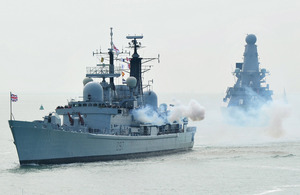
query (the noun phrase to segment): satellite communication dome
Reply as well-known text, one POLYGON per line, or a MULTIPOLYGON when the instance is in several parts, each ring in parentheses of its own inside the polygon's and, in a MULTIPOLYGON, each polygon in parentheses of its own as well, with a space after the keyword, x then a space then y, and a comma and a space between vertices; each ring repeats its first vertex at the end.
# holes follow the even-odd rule
POLYGON ((88 83, 93 81, 93 79, 89 77, 85 77, 83 81, 83 84, 84 86, 88 83))
POLYGON ((86 101, 99 102, 103 102, 103 89, 101 85, 99 83, 95 82, 89 82, 84 86, 83 93, 83 100, 86 101))
POLYGON ((126 81, 127 85, 129 88, 133 88, 136 87, 137 81, 138 80, 134 77, 128 77, 126 81))
POLYGON ((144 93, 144 100, 146 105, 150 105, 151 106, 155 109, 157 109, 158 105, 157 107, 158 103, 158 99, 156 93, 155 93, 152 91, 147 91, 145 92, 144 93))
POLYGON ((247 35, 246 39, 246 43, 249 44, 255 44, 257 39, 255 35, 254 34, 250 34, 248 35, 247 35))

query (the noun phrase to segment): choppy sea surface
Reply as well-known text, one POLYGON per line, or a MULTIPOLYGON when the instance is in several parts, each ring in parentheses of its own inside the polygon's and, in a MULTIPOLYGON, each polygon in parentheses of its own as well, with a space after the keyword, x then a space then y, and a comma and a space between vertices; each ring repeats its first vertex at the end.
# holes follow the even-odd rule
MULTIPOLYGON (((262 126, 243 126, 227 123, 222 114, 221 108, 222 94, 158 94, 159 103, 172 103, 172 101, 180 101, 184 104, 188 104, 191 99, 196 100, 206 108, 206 118, 202 121, 190 122, 190 125, 197 126, 197 130, 194 147, 191 151, 161 156, 117 161, 86 163, 78 163, 61 165, 41 166, 36 165, 20 167, 16 150, 8 124, 9 114, 9 94, 2 94, 0 96, 0 194, 22 194, 26 195, 43 194, 240 194, 253 194, 257 195, 272 194, 300 194, 300 111, 299 94, 288 96, 288 105, 277 104, 266 112, 270 121, 262 126)), ((26 120, 30 121, 40 119, 58 106, 66 104, 68 99, 77 95, 75 94, 62 95, 52 94, 19 94, 19 101, 13 104, 14 117, 18 120, 26 120), (45 107, 44 111, 39 110, 41 103, 45 107)))

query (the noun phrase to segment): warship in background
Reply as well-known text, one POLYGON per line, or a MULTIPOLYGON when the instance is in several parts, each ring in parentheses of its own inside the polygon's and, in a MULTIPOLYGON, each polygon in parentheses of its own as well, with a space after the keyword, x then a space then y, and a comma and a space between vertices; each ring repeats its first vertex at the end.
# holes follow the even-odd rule
POLYGON ((265 125, 268 120, 267 116, 261 112, 261 108, 265 105, 272 101, 273 91, 269 89, 269 84, 266 83, 266 76, 270 74, 266 69, 260 68, 260 64, 258 60, 257 46, 255 44, 257 39, 255 35, 251 34, 246 36, 246 41, 247 45, 245 46, 244 59, 243 63, 236 63, 236 68, 233 74, 237 79, 233 87, 229 87, 226 92, 226 96, 222 100, 227 103, 227 107, 222 109, 228 122, 235 124, 242 125, 246 125, 257 126, 265 125))
MULTIPOLYGON (((123 85, 116 85, 114 79, 121 76, 121 69, 114 64, 114 60, 120 60, 115 56, 116 50, 112 40, 113 34, 111 28, 111 46, 108 52, 109 60, 109 64, 101 63, 94 67, 87 67, 87 72, 85 80, 84 78, 83 100, 79 101, 71 100, 66 106, 58 106, 54 112, 44 117, 44 120, 36 120, 32 122, 12 120, 8 120, 12 132, 18 155, 20 164, 52 164, 124 159, 159 154, 189 150, 193 147, 196 127, 188 127, 188 117, 182 117, 175 121, 168 121, 167 117, 169 112, 168 108, 166 104, 162 104, 158 107, 157 95, 153 91, 145 90, 142 81, 143 68, 142 63, 150 61, 158 58, 141 58, 137 52, 138 48, 142 45, 136 40, 144 38, 141 36, 126 36, 131 40, 130 47, 135 51, 130 59, 130 76, 123 85), (147 114, 159 118, 159 122, 145 121, 139 118, 139 111, 148 107, 147 114), (94 79, 101 79, 100 82, 94 81, 94 79)), ((100 51, 92 54, 99 56, 106 54, 100 51)))
POLYGON ((257 108, 259 108, 266 103, 272 100, 273 91, 269 89, 269 84, 266 84, 266 77, 269 73, 265 68, 260 69, 258 58, 257 47, 255 44, 257 39, 255 35, 249 34, 246 38, 246 43, 244 55, 244 63, 236 63, 236 68, 233 74, 237 79, 233 87, 229 87, 226 92, 226 95, 223 101, 228 103, 227 107, 238 107, 247 110, 257 108))

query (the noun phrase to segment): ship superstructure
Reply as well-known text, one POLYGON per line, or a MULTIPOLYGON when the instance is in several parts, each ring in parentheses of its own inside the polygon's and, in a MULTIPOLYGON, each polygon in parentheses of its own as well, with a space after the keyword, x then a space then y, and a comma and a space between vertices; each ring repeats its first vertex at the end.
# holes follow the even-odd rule
MULTIPOLYGON (((153 154, 179 151, 191 149, 194 143, 194 135, 196 131, 196 127, 188 127, 188 119, 184 117, 174 121, 168 121, 167 116, 169 112, 166 104, 158 105, 157 95, 153 91, 145 90, 142 81, 143 60, 148 61, 156 58, 141 58, 137 51, 141 44, 136 41, 144 36, 127 36, 131 41, 131 46, 134 50, 133 54, 130 58, 130 77, 127 78, 125 84, 117 85, 115 81, 122 73, 120 68, 114 65, 114 61, 118 60, 112 38, 113 34, 111 28, 111 46, 107 54, 109 63, 105 64, 104 59, 100 57, 100 63, 93 67, 87 67, 86 77, 83 81, 84 86, 83 91, 83 99, 79 101, 71 100, 66 106, 58 106, 55 111, 44 117, 44 120, 37 120, 32 122, 12 120, 8 120, 13 135, 19 158, 20 164, 36 163, 41 164, 84 162, 103 160, 108 160, 123 159, 153 154), (151 119, 146 121, 140 113, 146 108, 145 114, 151 119), (155 120, 150 118, 155 115, 155 120)), ((104 54, 100 51, 93 54, 100 56, 104 54)))
POLYGON ((223 100, 224 102, 228 102, 228 107, 237 107, 245 109, 245 110, 254 108, 258 108, 267 102, 272 100, 273 91, 269 89, 269 84, 266 84, 266 77, 269 73, 265 68, 261 68, 258 60, 258 56, 256 42, 256 36, 252 34, 248 34, 246 38, 246 43, 244 55, 244 62, 240 63, 236 63, 236 68, 233 74, 237 79, 233 87, 229 87, 226 92, 226 96, 223 100))

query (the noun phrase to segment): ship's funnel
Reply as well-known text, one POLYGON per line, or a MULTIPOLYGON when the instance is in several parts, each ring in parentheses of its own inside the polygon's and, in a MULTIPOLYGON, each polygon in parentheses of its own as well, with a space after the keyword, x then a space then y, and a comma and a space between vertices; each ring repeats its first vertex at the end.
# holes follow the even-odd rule
POLYGON ((248 36, 247 34, 246 41, 247 45, 245 46, 244 59, 243 68, 243 72, 258 72, 259 70, 259 64, 258 59, 257 46, 255 45, 256 41, 257 40, 255 35, 253 34, 249 34, 248 36))
POLYGON ((142 36, 127 36, 127 39, 133 39, 131 47, 133 46, 134 50, 131 61, 130 62, 130 75, 131 77, 135 77, 137 81, 136 88, 136 93, 140 95, 144 94, 143 93, 142 84, 142 59, 137 52, 137 49, 141 47, 141 44, 137 42, 137 39, 141 39, 144 37, 142 36))

